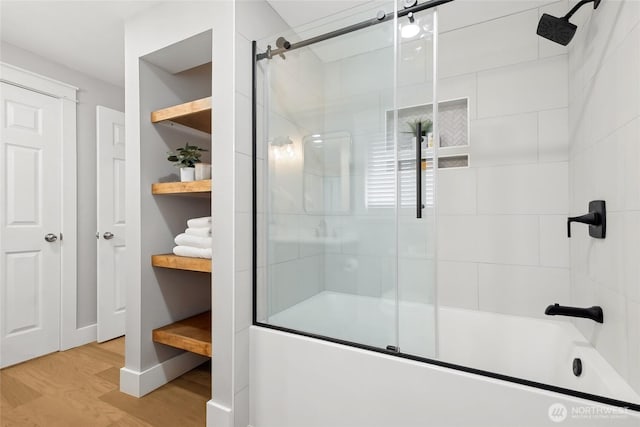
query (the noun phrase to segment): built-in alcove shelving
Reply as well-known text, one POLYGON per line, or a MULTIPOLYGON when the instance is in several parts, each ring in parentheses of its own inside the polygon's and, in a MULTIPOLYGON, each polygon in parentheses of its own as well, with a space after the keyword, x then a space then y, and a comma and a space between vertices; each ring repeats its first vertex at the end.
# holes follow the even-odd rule
POLYGON ((170 182, 156 183, 152 184, 152 194, 157 195, 170 195, 183 196, 196 197, 211 198, 211 193, 212 183, 210 179, 208 180, 202 180, 186 182, 170 182))
MULTIPOLYGON (((152 341, 201 355, 211 357, 212 353, 211 334, 211 312, 209 311, 170 324, 152 331, 152 341)), ((176 123, 180 126, 211 134, 211 97, 197 100, 153 111, 151 115, 151 123, 176 123)), ((189 181, 187 182, 165 182, 152 184, 151 191, 153 195, 160 195, 211 198, 212 180, 189 181)), ((155 267, 190 271, 208 273, 212 273, 212 260, 208 259, 179 256, 172 254, 151 255, 151 264, 155 267)))
POLYGON ((179 256, 172 254, 161 254, 157 255, 152 255, 151 263, 155 267, 174 269, 192 271, 210 273, 212 272, 212 264, 211 259, 179 256))
POLYGON ((211 120, 211 96, 197 100, 188 102, 154 111, 151 114, 151 123, 172 122, 210 134, 212 125, 211 120))
POLYGON ((212 353, 211 324, 211 312, 208 311, 154 330, 153 329, 152 338, 154 342, 160 343, 201 355, 211 357, 212 353))

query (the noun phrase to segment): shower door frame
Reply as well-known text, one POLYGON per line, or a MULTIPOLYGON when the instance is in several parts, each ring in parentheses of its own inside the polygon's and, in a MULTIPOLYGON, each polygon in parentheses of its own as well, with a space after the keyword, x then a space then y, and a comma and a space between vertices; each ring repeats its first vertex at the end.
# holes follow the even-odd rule
MULTIPOLYGON (((258 251, 257 242, 258 233, 257 226, 257 178, 257 65, 259 61, 287 51, 284 47, 259 54, 257 50, 257 42, 253 39, 252 44, 252 194, 252 326, 264 328, 320 340, 419 362, 489 378, 527 386, 613 406, 640 412, 640 403, 633 403, 562 387, 460 365, 455 364, 444 361, 360 343, 261 322, 257 319, 257 298, 258 269, 257 258, 258 251)), ((381 19, 367 21, 296 43, 292 43, 289 50, 300 48, 384 22, 395 16, 391 13, 386 15, 381 19)), ((448 3, 455 0, 432 0, 397 12, 398 18, 405 16, 412 12, 416 13, 448 3)), ((437 93, 434 89, 433 103, 434 107, 434 123, 437 123, 437 93)), ((436 24, 434 31, 435 63, 437 67, 437 33, 438 29, 436 24)), ((434 74, 434 86, 437 86, 437 74, 434 74)))

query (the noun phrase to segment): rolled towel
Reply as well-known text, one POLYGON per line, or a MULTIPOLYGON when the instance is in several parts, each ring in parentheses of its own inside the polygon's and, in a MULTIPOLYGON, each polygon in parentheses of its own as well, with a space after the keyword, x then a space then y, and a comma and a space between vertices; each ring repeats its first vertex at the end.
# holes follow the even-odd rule
POLYGON ((212 219, 210 215, 209 217, 205 217, 189 219, 187 221, 187 226, 190 228, 211 227, 210 226, 212 219))
POLYGON ((211 227, 200 227, 196 228, 188 228, 185 230, 185 234, 194 236, 207 237, 211 237, 211 227))
POLYGON ((212 237, 205 237, 190 235, 184 233, 180 233, 174 240, 176 245, 183 246, 188 246, 198 248, 212 248, 212 237))
POLYGON ((212 259, 212 248, 197 248, 186 246, 180 246, 180 245, 173 248, 173 253, 178 256, 191 257, 212 259))

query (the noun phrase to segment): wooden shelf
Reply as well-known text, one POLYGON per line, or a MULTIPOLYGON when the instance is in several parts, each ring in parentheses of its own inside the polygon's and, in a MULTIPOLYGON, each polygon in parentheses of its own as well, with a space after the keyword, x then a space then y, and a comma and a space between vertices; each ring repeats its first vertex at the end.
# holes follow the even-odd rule
POLYGON ((211 134, 211 97, 205 98, 177 105, 154 111, 151 114, 151 123, 159 123, 165 121, 170 121, 211 134))
POLYGON ((211 312, 209 311, 171 324, 154 330, 153 329, 152 336, 153 341, 192 352, 201 355, 211 357, 212 353, 211 322, 211 312))
POLYGON ((176 182, 156 183, 152 184, 152 194, 157 195, 178 195, 194 197, 201 197, 210 198, 212 185, 211 179, 207 180, 203 180, 186 182, 176 182))
POLYGON ((173 254, 161 254, 159 255, 152 255, 152 266, 157 267, 174 269, 212 273, 212 264, 211 259, 178 256, 173 254))

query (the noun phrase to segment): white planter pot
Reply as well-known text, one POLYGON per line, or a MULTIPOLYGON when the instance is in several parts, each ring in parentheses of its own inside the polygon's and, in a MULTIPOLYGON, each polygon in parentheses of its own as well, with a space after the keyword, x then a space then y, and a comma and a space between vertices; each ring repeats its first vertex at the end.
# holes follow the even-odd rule
POLYGON ((180 177, 182 182, 194 181, 195 179, 195 168, 191 167, 182 167, 184 168, 180 168, 180 177))
POLYGON ((196 163, 195 168, 195 179, 198 180, 202 180, 211 179, 211 164, 205 163, 196 163))

